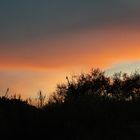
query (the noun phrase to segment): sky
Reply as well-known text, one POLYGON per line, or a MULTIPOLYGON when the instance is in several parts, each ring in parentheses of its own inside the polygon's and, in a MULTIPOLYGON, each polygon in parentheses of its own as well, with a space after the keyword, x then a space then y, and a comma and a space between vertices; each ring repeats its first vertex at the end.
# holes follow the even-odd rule
POLYGON ((140 62, 140 19, 139 15, 140 11, 140 0, 19 0, 1 0, 0 3, 0 95, 4 95, 7 88, 10 88, 10 94, 14 93, 19 94, 24 98, 36 96, 38 91, 41 90, 48 96, 55 90, 57 84, 60 84, 67 81, 64 77, 90 71, 91 68, 99 68, 103 70, 106 70, 109 75, 115 72, 124 71, 129 73, 139 68, 140 62))

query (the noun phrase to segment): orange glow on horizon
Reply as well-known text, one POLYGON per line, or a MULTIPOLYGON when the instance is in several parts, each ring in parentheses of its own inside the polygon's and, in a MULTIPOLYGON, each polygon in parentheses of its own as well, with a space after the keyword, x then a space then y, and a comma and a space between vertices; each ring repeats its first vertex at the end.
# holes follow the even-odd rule
POLYGON ((111 65, 115 61, 135 60, 139 60, 140 44, 139 38, 140 34, 137 30, 138 29, 120 27, 115 27, 115 29, 107 27, 108 28, 103 29, 86 31, 74 34, 73 36, 70 34, 64 36, 56 37, 46 40, 38 40, 38 41, 20 44, 5 44, 10 46, 19 46, 17 52, 7 52, 6 55, 1 54, 0 67, 18 68, 27 69, 39 70, 48 69, 61 69, 70 67, 74 67, 78 65, 85 65, 105 67, 111 65), (28 55, 28 50, 24 51, 19 49, 25 47, 25 45, 28 49, 28 46, 33 46, 28 55), (48 45, 50 49, 45 49, 48 45), (34 49, 34 47, 39 49, 34 49), (19 53, 19 55, 16 54, 19 53))
POLYGON ((10 43, 0 44, 1 45, 15 47, 13 51, 6 52, 6 50, 2 50, 0 53, 1 58, 0 61, 0 70, 13 71, 22 71, 34 73, 31 77, 25 76, 25 80, 23 77, 19 79, 19 84, 17 81, 13 84, 11 84, 11 87, 15 87, 17 89, 23 89, 22 92, 31 95, 29 92, 34 92, 41 88, 46 89, 45 86, 50 92, 54 91, 54 86, 55 88, 57 83, 65 81, 65 76, 74 72, 79 73, 83 71, 89 71, 90 68, 97 68, 106 69, 110 67, 115 63, 120 63, 124 61, 136 61, 140 60, 140 54, 139 56, 140 48, 140 42, 139 38, 140 34, 140 30, 138 26, 113 26, 109 27, 103 27, 99 29, 93 29, 76 32, 64 34, 62 34, 58 37, 56 36, 51 38, 39 40, 35 40, 34 42, 20 43, 15 44, 10 43), (29 80, 31 82, 23 83, 22 80, 27 81, 29 80), (41 74, 36 77, 36 73, 40 73, 41 74), (28 50, 29 46, 31 46, 31 50, 28 50), (51 73, 51 76, 47 76, 51 73), (24 49, 26 45, 26 49, 24 49))

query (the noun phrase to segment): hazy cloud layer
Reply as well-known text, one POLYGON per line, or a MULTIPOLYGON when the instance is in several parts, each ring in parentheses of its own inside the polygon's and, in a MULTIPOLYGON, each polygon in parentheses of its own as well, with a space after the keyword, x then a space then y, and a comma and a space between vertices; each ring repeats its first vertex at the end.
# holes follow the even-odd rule
POLYGON ((25 40, 37 38, 42 38, 42 36, 49 36, 61 32, 65 32, 73 30, 80 30, 87 27, 92 26, 92 27, 101 26, 105 24, 110 25, 116 22, 118 23, 123 22, 132 22, 139 23, 140 21, 139 17, 140 9, 140 0, 52 0, 54 1, 46 0, 26 0, 22 1, 16 0, 2 0, 0 3, 0 20, 1 18, 0 27, 0 41, 8 40, 25 40))

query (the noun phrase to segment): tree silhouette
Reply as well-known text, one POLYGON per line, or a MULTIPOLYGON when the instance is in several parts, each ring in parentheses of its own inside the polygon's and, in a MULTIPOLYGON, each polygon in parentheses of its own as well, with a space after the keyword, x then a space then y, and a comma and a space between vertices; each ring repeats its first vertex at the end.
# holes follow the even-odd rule
POLYGON ((45 97, 40 90, 37 99, 38 103, 37 107, 30 104, 34 101, 30 98, 25 101, 19 96, 13 94, 13 96, 8 96, 9 89, 7 89, 6 94, 2 97, 0 97, 0 129, 1 135, 8 136, 11 138, 11 136, 17 137, 18 135, 25 136, 39 137, 40 138, 45 137, 48 139, 77 139, 79 140, 84 139, 93 140, 91 139, 100 140, 110 140, 114 139, 125 140, 136 139, 140 137, 139 131, 140 123, 140 74, 136 72, 130 75, 123 73, 117 73, 112 76, 106 76, 105 72, 98 69, 93 69, 88 73, 83 73, 78 76, 72 78, 66 77, 66 84, 58 84, 55 92, 51 95, 49 100, 47 104, 45 104, 45 97))

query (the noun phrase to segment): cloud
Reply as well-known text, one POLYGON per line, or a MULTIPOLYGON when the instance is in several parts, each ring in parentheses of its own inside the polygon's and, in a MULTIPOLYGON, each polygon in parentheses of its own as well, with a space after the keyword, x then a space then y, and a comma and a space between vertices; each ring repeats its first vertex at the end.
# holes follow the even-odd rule
POLYGON ((10 42, 4 43, 0 43, 0 63, 1 67, 13 67, 31 69, 49 69, 75 67, 88 66, 92 65, 102 67, 106 67, 117 61, 130 60, 139 60, 139 50, 140 42, 139 40, 140 32, 139 26, 131 25, 132 26, 120 25, 114 26, 105 26, 101 28, 96 28, 96 31, 94 28, 90 28, 87 30, 65 34, 61 34, 58 36, 52 37, 45 39, 45 38, 22 43, 8 43, 10 42))
POLYGON ((0 35, 1 41, 8 40, 8 41, 13 40, 17 41, 22 40, 20 41, 28 40, 36 38, 41 38, 44 36, 48 36, 56 34, 62 32, 68 32, 72 30, 82 30, 86 28, 92 27, 96 27, 105 25, 111 25, 114 23, 127 23, 129 22, 140 23, 139 15, 140 11, 140 2, 137 0, 129 1, 131 0, 106 0, 108 1, 100 0, 70 0, 72 1, 61 0, 57 1, 57 0, 53 1, 45 0, 47 1, 41 0, 40 1, 34 0, 30 0, 30 2, 26 0, 24 2, 22 1, 12 0, 14 1, 7 0, 6 2, 2 1, 0 3, 0 16, 1 20, 0 27, 0 35))
POLYGON ((139 71, 140 69, 140 61, 130 61, 128 62, 123 62, 112 65, 111 67, 106 70, 106 74, 108 75, 112 75, 117 72, 124 72, 130 74, 136 71, 139 71))

